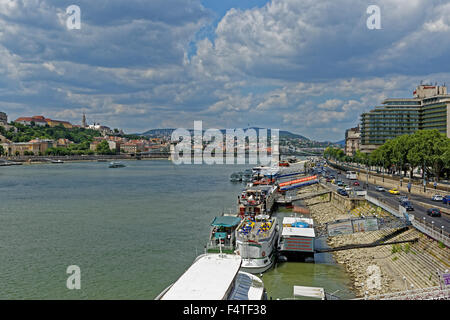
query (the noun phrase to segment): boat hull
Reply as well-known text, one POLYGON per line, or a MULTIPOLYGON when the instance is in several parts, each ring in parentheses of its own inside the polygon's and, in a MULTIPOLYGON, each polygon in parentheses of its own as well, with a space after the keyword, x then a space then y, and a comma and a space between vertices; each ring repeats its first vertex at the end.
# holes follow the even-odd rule
POLYGON ((273 252, 272 254, 267 260, 269 261, 265 262, 264 261, 266 260, 260 259, 243 259, 242 265, 241 266, 241 270, 252 274, 258 274, 263 273, 267 271, 273 267, 275 260, 275 255, 273 252))

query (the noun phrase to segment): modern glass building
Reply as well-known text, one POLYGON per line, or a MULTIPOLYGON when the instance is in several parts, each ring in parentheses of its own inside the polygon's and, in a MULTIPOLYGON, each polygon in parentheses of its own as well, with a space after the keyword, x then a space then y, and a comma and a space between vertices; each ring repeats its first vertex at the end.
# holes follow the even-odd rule
POLYGON ((404 134, 411 134, 418 130, 431 129, 436 129, 450 137, 450 95, 447 95, 447 88, 443 86, 420 85, 414 92, 414 98, 398 99, 387 99, 379 106, 368 112, 361 115, 361 152, 371 152, 388 140, 404 134))

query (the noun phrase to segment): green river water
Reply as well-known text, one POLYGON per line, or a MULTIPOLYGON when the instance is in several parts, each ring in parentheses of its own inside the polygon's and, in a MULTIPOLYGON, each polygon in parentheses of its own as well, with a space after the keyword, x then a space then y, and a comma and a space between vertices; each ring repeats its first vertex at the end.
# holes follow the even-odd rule
MULTIPOLYGON (((229 177, 232 172, 242 170, 249 166, 223 165, 188 165, 178 166, 169 161, 126 161, 126 168, 109 169, 107 163, 97 162, 87 162, 0 167, 0 299, 153 299, 188 268, 196 256, 202 253, 209 234, 210 224, 214 217, 231 208, 236 208, 237 196, 244 185, 229 183, 229 177), (78 265, 81 270, 81 290, 70 290, 65 286, 68 275, 65 271, 69 265, 78 265)), ((335 265, 327 258, 324 263, 282 263, 262 276, 269 295, 272 299, 292 297, 292 285, 320 286, 345 298, 353 297, 348 288, 349 280, 342 267, 335 265)))

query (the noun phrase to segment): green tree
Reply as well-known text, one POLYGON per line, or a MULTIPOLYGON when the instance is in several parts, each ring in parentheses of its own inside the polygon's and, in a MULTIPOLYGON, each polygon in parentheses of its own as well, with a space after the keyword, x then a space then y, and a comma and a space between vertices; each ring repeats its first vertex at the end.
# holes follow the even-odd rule
POLYGON ((107 141, 105 139, 98 144, 96 148, 96 152, 99 154, 113 154, 113 152, 109 147, 109 145, 107 141))

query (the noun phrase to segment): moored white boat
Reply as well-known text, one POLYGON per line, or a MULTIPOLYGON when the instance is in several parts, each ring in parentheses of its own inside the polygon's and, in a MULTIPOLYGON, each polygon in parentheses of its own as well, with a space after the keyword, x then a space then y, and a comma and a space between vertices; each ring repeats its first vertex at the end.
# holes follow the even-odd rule
POLYGON ((236 231, 236 253, 243 258, 241 270, 255 274, 263 273, 273 266, 275 259, 275 249, 277 245, 278 237, 278 228, 276 218, 271 218, 267 215, 256 215, 258 216, 244 218, 236 231))
POLYGON ((177 281, 167 288, 156 297, 156 300, 262 300, 267 298, 265 288, 262 280, 255 276, 246 272, 240 271, 242 260, 241 256, 226 254, 203 254, 196 258, 194 262, 177 281))
POLYGON ((295 217, 284 217, 278 243, 278 249, 281 255, 285 256, 288 261, 303 260, 307 258, 311 258, 314 259, 314 251, 315 233, 313 223, 313 219, 309 218, 295 217))
POLYGON ((126 165, 121 162, 112 162, 109 164, 109 168, 115 168, 126 167, 124 166, 126 165))

